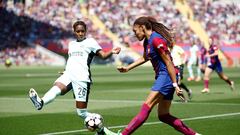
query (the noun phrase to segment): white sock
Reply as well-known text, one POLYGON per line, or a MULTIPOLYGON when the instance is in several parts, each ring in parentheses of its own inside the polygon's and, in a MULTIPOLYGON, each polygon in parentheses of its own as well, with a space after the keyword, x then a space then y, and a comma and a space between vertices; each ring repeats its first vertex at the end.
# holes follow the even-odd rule
POLYGON ((78 116, 79 116, 83 119, 84 119, 88 116, 92 114, 88 112, 87 109, 81 109, 77 108, 77 112, 78 116))
POLYGON ((187 69, 188 67, 189 77, 194 78, 192 66, 190 64, 189 66, 188 64, 187 69))
POLYGON ((46 93, 45 94, 42 98, 43 102, 44 102, 44 106, 45 105, 53 101, 56 97, 57 96, 61 94, 61 89, 59 87, 55 86, 54 86, 46 93))
POLYGON ((199 67, 197 67, 197 73, 198 77, 201 77, 201 71, 199 67))

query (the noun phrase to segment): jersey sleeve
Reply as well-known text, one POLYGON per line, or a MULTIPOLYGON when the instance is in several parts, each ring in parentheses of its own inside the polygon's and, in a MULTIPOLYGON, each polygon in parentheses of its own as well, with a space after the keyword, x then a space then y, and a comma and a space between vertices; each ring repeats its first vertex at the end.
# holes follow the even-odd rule
POLYGON ((102 50, 102 48, 95 39, 91 38, 90 43, 90 50, 95 53, 97 53, 97 51, 102 50))
POLYGON ((167 51, 169 51, 167 45, 166 41, 160 38, 156 37, 155 37, 152 42, 152 43, 154 47, 155 48, 156 48, 159 53, 169 52, 167 51))

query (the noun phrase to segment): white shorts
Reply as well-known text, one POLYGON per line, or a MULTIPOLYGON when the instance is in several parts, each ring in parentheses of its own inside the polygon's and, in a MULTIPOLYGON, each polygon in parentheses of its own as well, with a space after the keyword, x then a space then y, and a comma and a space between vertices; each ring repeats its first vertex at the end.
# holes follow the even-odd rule
POLYGON ((87 102, 88 102, 88 98, 90 91, 90 84, 89 82, 79 81, 72 81, 70 77, 69 76, 65 71, 64 74, 59 77, 55 82, 59 82, 65 85, 68 89, 71 88, 73 89, 74 96, 76 101, 87 102))

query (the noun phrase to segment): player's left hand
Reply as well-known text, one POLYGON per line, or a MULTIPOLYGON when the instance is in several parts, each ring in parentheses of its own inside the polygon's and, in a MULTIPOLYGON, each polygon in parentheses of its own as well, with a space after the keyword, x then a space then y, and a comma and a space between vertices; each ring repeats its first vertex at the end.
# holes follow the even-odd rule
POLYGON ((122 73, 128 72, 130 70, 126 67, 119 67, 121 66, 117 67, 117 70, 122 73))
POLYGON ((121 48, 120 47, 116 47, 112 49, 112 53, 115 54, 119 54, 121 50, 121 48))

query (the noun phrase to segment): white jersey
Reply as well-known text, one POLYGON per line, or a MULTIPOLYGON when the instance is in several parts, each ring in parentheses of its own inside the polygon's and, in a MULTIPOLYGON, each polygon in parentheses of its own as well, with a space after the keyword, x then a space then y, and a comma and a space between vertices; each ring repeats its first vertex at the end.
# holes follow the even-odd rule
POLYGON ((80 42, 75 41, 71 41, 69 44, 68 49, 68 58, 66 66, 65 71, 69 76, 72 81, 78 81, 91 82, 90 64, 97 51, 102 49, 95 39, 91 38, 86 38, 86 39, 80 42))
POLYGON ((190 61, 192 61, 196 62, 197 60, 197 53, 199 50, 198 46, 196 45, 194 45, 190 47, 190 61))
POLYGON ((184 53, 184 51, 180 46, 174 45, 172 50, 171 51, 171 55, 173 60, 174 66, 179 66, 183 64, 184 62, 184 58, 182 56, 184 53))

